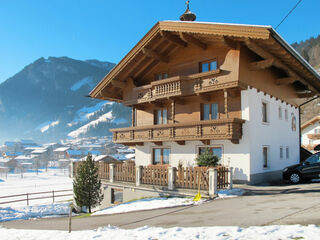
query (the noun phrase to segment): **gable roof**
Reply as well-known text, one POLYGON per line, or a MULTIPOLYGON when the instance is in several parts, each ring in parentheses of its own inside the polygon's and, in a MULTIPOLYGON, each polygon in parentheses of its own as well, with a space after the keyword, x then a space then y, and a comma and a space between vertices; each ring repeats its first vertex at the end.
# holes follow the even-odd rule
MULTIPOLYGON (((171 39, 174 38, 182 44, 184 41, 180 35, 184 34, 192 37, 198 39, 215 38, 228 44, 228 42, 240 42, 247 46, 251 50, 255 51, 252 46, 257 46, 262 49, 267 49, 272 52, 274 56, 281 60, 281 66, 283 61, 291 72, 295 73, 306 81, 307 85, 311 86, 313 91, 320 92, 320 76, 312 67, 309 63, 302 58, 272 27, 267 26, 219 23, 201 22, 162 21, 164 22, 157 22, 151 29, 136 45, 100 82, 90 93, 90 97, 122 102, 121 90, 116 83, 124 84, 130 77, 130 71, 139 67, 139 63, 143 63, 144 51, 146 48, 150 48, 163 40, 168 40, 168 33, 171 39)), ((168 49, 174 51, 177 45, 169 41, 173 45, 168 49)))
POLYGON ((317 116, 311 119, 304 123, 301 127, 302 130, 311 125, 317 122, 318 121, 320 121, 320 115, 318 116, 317 116))

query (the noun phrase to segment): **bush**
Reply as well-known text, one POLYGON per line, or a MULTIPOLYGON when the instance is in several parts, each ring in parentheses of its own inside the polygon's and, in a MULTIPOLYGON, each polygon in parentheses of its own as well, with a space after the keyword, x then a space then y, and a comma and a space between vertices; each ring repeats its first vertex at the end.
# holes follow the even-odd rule
POLYGON ((218 164, 219 158, 211 152, 209 148, 206 148, 205 152, 200 154, 196 159, 198 166, 217 166, 218 164))

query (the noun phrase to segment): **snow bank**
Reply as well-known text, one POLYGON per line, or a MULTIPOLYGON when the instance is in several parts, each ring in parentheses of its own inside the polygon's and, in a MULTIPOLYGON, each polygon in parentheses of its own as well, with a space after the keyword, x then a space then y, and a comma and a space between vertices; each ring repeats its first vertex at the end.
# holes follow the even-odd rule
POLYGON ((97 215, 112 214, 129 212, 136 211, 147 210, 172 207, 194 205, 203 203, 206 200, 202 200, 198 202, 194 202, 191 198, 147 198, 149 199, 144 199, 130 202, 117 205, 101 210, 97 211, 91 215, 97 215))
POLYGON ((102 122, 106 122, 111 120, 112 118, 112 111, 111 111, 107 113, 102 115, 97 119, 92 121, 73 131, 68 134, 69 137, 76 138, 82 134, 86 133, 88 131, 89 127, 93 127, 97 125, 102 122))
POLYGON ((237 188, 233 188, 235 189, 227 189, 219 190, 218 193, 218 198, 215 199, 228 198, 229 198, 241 196, 243 195, 245 191, 241 189, 237 188))
POLYGON ((246 228, 234 227, 207 227, 187 228, 179 227, 169 228, 149 227, 147 226, 135 229, 126 230, 111 226, 100 228, 96 230, 76 231, 69 233, 66 231, 32 230, 10 229, 0 228, 0 235, 2 239, 10 240, 13 239, 36 240, 44 239, 49 240, 68 240, 72 239, 83 240, 95 240, 110 239, 114 240, 149 239, 167 240, 176 239, 182 239, 186 240, 191 239, 210 239, 225 240, 229 239, 246 240, 267 240, 290 239, 297 239, 312 240, 317 239, 320 234, 320 228, 314 225, 303 226, 299 225, 284 225, 280 226, 276 225, 275 226, 253 227, 246 228))
POLYGON ((34 218, 38 218, 50 216, 65 215, 69 214, 69 207, 70 203, 54 203, 56 204, 45 205, 41 205, 22 207, 0 207, 0 222, 7 221, 18 220, 34 218))

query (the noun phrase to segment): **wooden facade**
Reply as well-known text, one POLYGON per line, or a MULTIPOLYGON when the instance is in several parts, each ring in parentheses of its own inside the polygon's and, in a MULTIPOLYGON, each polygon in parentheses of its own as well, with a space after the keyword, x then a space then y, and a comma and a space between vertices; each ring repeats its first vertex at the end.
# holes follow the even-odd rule
POLYGON ((131 106, 133 110, 132 119, 132 128, 112 129, 114 142, 129 145, 142 145, 146 142, 152 142, 159 145, 166 141, 176 142, 181 145, 188 141, 200 140, 204 143, 209 140, 229 140, 233 143, 238 143, 242 136, 242 126, 245 121, 241 119, 241 91, 251 87, 256 89, 296 107, 302 102, 303 98, 312 96, 319 92, 320 88, 319 75, 310 70, 308 64, 303 60, 277 35, 272 28, 265 26, 257 26, 187 22, 158 22, 103 80, 96 87, 90 94, 91 97, 121 102, 127 106, 131 106), (204 119, 204 108, 205 104, 215 104, 215 118, 204 119), (213 67, 202 70, 205 63, 214 63, 213 67), (158 122, 158 118, 165 118, 163 121, 158 122))

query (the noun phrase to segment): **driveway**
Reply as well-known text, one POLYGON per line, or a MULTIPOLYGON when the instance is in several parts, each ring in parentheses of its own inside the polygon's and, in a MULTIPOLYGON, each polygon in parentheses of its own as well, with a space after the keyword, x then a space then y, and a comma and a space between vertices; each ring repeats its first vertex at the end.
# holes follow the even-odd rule
MULTIPOLYGON (((197 206, 178 207, 121 214, 75 218, 72 219, 72 230, 95 229, 99 227, 110 225, 128 229, 146 226, 173 227, 177 226, 184 227, 217 226, 242 226, 240 227, 288 224, 320 224, 320 183, 313 183, 288 186, 251 186, 241 185, 242 188, 246 190, 246 194, 240 197, 234 198, 213 200, 197 206)), ((6 222, 0 223, 3 227, 22 229, 38 229, 61 230, 67 230, 68 224, 68 218, 53 218, 6 222)))

